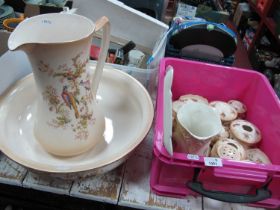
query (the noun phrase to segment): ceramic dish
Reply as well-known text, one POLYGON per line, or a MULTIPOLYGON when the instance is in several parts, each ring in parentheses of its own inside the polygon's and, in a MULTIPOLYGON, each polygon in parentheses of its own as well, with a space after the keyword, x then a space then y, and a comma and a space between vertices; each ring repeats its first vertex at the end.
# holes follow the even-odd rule
POLYGON ((14 18, 15 17, 14 14, 9 14, 11 15, 8 15, 2 18, 0 18, 0 23, 1 23, 5 20, 9 18, 14 18))
POLYGON ((8 18, 3 21, 3 25, 4 29, 10 32, 11 32, 15 29, 18 24, 24 20, 23 18, 8 18))
MULTIPOLYGON (((139 145, 146 135, 151 126, 154 113, 153 106, 151 99, 145 88, 135 79, 127 74, 114 69, 104 69, 103 76, 98 91, 97 98, 99 106, 103 109, 105 117, 106 124, 104 140, 101 142, 90 151, 81 155, 69 158, 61 158, 51 155, 44 150, 34 137, 33 131, 35 108, 36 89, 32 73, 18 81, 7 91, 2 95, 0 103, 0 148, 8 157, 25 166, 38 172, 47 172, 53 176, 70 179, 80 177, 96 174, 103 173, 116 167, 126 160, 130 153, 139 145)), ((92 63, 89 68, 94 68, 92 63)))

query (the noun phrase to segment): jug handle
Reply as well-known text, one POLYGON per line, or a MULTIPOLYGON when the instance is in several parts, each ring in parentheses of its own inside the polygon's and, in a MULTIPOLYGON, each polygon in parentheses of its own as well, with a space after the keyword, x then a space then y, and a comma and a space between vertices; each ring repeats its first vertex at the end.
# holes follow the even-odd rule
POLYGON ((98 57, 98 60, 95 71, 95 75, 92 81, 92 90, 93 96, 96 96, 96 94, 100 80, 101 80, 103 69, 107 55, 108 50, 110 41, 110 23, 108 18, 104 16, 102 17, 96 21, 95 25, 95 29, 94 31, 96 32, 102 29, 103 29, 102 35, 101 50, 98 57))

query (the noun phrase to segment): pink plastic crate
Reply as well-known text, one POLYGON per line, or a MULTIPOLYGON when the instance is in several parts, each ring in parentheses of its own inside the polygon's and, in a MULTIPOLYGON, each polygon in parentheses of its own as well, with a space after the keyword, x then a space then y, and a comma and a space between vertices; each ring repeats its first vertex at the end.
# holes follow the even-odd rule
POLYGON ((154 137, 154 157, 152 165, 150 184, 153 191, 158 194, 167 196, 182 197, 189 195, 195 195, 202 194, 208 197, 229 202, 234 202, 247 203, 251 205, 269 208, 273 208, 280 207, 280 105, 277 97, 266 78, 262 75, 254 71, 184 60, 168 58, 163 58, 160 63, 159 84, 158 88, 156 121, 154 137), (268 155, 273 164, 269 165, 242 162, 226 160, 222 160, 223 167, 213 167, 205 166, 204 157, 200 156, 198 160, 195 160, 186 154, 175 152, 173 156, 169 155, 163 146, 163 87, 165 70, 168 65, 174 66, 174 75, 172 87, 173 100, 177 100, 180 95, 191 93, 201 95, 205 97, 210 101, 215 100, 227 101, 231 99, 236 99, 242 101, 247 106, 248 110, 246 119, 257 125, 261 130, 263 137, 258 147, 268 155), (189 188, 190 184, 196 192, 189 188))

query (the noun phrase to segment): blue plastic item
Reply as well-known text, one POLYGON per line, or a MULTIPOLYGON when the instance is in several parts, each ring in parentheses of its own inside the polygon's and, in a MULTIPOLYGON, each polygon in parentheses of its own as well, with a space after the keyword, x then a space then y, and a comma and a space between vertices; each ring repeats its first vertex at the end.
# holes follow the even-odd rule
POLYGON ((204 19, 198 18, 178 17, 173 20, 167 38, 166 57, 173 57, 189 59, 221 64, 231 66, 234 62, 234 53, 237 47, 237 37, 235 33, 225 25, 223 24, 206 21, 204 19), (198 50, 203 51, 202 46, 207 46, 206 51, 209 49, 217 49, 216 51, 220 53, 220 58, 212 59, 212 57, 209 53, 209 57, 205 56, 208 52, 202 53, 204 55, 200 57, 198 56, 192 57, 192 53, 186 54, 182 53, 182 49, 183 49, 189 46, 193 46, 197 47, 196 53, 198 50))

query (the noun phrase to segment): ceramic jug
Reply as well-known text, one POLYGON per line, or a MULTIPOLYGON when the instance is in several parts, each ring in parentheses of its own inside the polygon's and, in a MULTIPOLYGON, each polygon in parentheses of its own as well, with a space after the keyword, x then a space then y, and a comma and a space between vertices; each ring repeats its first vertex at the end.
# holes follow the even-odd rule
POLYGON ((186 153, 199 155, 208 156, 210 151, 210 145, 211 139, 216 137, 222 130, 222 124, 219 115, 209 106, 205 104, 197 102, 188 101, 178 110, 177 115, 175 127, 173 136, 173 140, 175 144, 174 149, 178 152, 182 152, 186 153))
POLYGON ((31 64, 38 94, 36 101, 36 116, 34 116, 34 136, 47 152, 61 156, 70 156, 79 154, 88 150, 102 140, 105 127, 105 121, 101 109, 99 108, 95 98, 97 90, 102 74, 104 64, 109 44, 110 25, 107 17, 102 17, 95 23, 86 17, 74 14, 67 14, 55 13, 35 16, 27 19, 20 23, 10 36, 8 42, 8 46, 10 50, 22 50, 26 53, 31 64), (103 28, 101 48, 97 65, 93 74, 88 67, 90 48, 92 43, 93 33, 103 28))

